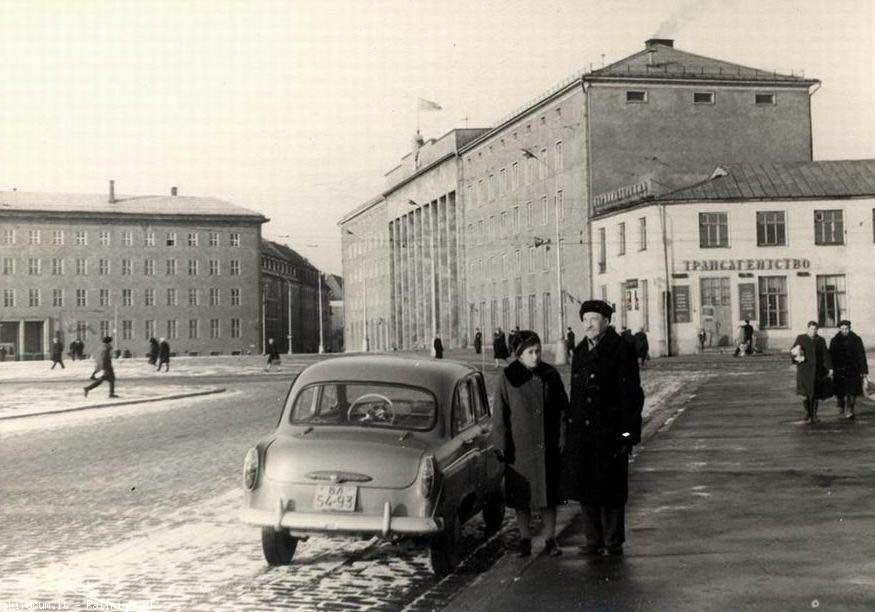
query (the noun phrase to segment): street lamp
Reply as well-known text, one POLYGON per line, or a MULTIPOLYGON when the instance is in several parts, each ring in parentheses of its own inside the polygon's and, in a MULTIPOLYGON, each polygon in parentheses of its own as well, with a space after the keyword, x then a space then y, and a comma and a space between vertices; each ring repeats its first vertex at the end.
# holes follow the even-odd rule
MULTIPOLYGON (((555 363, 558 365, 563 365, 567 363, 567 348, 565 344, 564 331, 565 327, 564 308, 564 299, 562 281, 562 274, 561 245, 559 215, 559 202, 554 200, 555 232, 557 283, 559 306, 559 336, 556 342, 555 355, 555 363)), ((535 159, 547 167, 546 161, 542 159, 526 148, 521 148, 524 158, 535 159)), ((535 237, 534 248, 544 245, 549 245, 552 240, 535 237)))

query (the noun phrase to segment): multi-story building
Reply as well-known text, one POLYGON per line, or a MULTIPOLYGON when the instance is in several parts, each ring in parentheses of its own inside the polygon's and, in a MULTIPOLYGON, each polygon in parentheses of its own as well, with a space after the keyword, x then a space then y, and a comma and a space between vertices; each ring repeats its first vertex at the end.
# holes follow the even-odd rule
POLYGON ((329 288, 330 302, 329 329, 330 327, 329 339, 325 349, 329 352, 343 352, 344 348, 344 316, 343 301, 344 293, 342 277, 334 274, 326 274, 324 280, 329 288))
POLYGON ((259 252, 261 224, 268 220, 261 214, 217 199, 177 196, 174 189, 171 196, 115 196, 111 183, 109 196, 7 192, 0 193, 0 342, 18 358, 43 358, 53 337, 59 336, 66 346, 74 339, 84 340, 86 353, 95 351, 104 335, 114 336, 116 348, 143 355, 151 337, 166 337, 177 354, 225 354, 261 349, 259 252))
POLYGON ((827 338, 834 334, 840 320, 849 319, 868 347, 875 344, 875 223, 875 160, 754 164, 724 164, 696 182, 661 195, 618 197, 594 216, 592 227, 596 239, 592 274, 597 296, 616 305, 615 326, 647 331, 654 354, 690 353, 699 350, 699 333, 704 332, 704 347, 733 346, 737 340, 739 327, 747 318, 757 330, 758 348, 788 349, 796 335, 804 332, 808 320, 817 320, 827 338))
POLYGON ((593 294, 591 214, 629 195, 639 195, 657 179, 680 183, 726 161, 779 162, 811 161, 810 97, 819 81, 749 68, 677 50, 672 39, 650 39, 642 51, 603 68, 589 71, 564 82, 486 130, 458 131, 415 147, 400 166, 386 175, 390 183, 384 193, 344 217, 344 273, 347 277, 348 338, 374 338, 373 320, 392 332, 393 342, 384 341, 375 347, 411 348, 429 346, 433 335, 440 335, 446 346, 463 346, 479 326, 484 332, 516 325, 537 330, 547 342, 560 339, 565 327, 577 324, 576 304, 593 294), (364 306, 364 287, 372 295, 370 313, 364 306), (381 279, 393 279, 387 287, 381 279))
POLYGON ((261 248, 262 304, 264 327, 263 345, 272 337, 280 352, 287 353, 299 352, 314 353, 328 341, 330 314, 330 287, 320 280, 320 271, 307 260, 291 248, 271 241, 262 241, 261 248), (321 304, 322 319, 320 327, 319 308, 321 304), (322 299, 318 298, 321 289, 322 299))

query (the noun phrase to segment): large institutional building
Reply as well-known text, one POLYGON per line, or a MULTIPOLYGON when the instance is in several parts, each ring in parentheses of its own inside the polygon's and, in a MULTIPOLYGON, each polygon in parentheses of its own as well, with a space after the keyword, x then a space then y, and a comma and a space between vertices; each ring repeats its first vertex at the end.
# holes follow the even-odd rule
MULTIPOLYGON (((344 275, 347 282, 345 340, 347 350, 428 348, 436 335, 449 347, 469 344, 478 326, 487 339, 495 328, 534 328, 547 343, 561 338, 565 327, 578 324, 577 305, 584 299, 601 294, 620 305, 616 279, 606 292, 592 265, 601 243, 593 222, 625 202, 694 183, 723 163, 781 164, 812 161, 810 97, 819 85, 817 80, 762 71, 678 50, 671 39, 650 39, 642 51, 603 68, 574 77, 502 119, 492 128, 455 130, 435 140, 416 139, 413 150, 387 173, 385 190, 341 218, 344 275)), ((670 286, 655 279, 639 289, 648 295, 645 319, 633 324, 647 328, 672 318, 670 286)), ((659 237, 658 223, 648 216, 635 231, 659 237)), ((667 353, 678 339, 667 335, 654 345, 654 352, 667 353)), ((630 280, 640 275, 625 269, 630 280)), ((675 346, 686 351, 685 340, 675 346)))

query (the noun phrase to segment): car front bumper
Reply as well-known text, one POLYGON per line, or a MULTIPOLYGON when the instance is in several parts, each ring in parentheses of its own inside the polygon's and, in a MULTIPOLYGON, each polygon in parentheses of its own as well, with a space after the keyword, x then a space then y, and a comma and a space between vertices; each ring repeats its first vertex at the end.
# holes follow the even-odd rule
POLYGON ((241 520, 248 524, 272 527, 277 530, 287 529, 293 533, 339 533, 379 534, 385 537, 393 534, 411 536, 426 536, 440 533, 443 529, 443 521, 438 517, 425 518, 402 516, 393 517, 391 505, 387 500, 384 504, 382 516, 353 513, 298 512, 287 509, 286 501, 278 498, 274 512, 252 508, 244 508, 240 515, 241 520))

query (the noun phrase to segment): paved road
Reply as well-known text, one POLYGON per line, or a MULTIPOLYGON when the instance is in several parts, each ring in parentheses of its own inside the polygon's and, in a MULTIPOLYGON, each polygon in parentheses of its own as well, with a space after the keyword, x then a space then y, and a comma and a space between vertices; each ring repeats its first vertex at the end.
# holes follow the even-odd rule
MULTIPOLYGON (((793 372, 783 360, 749 360, 753 372, 728 372, 704 385, 681 414, 650 440, 636 457, 631 474, 626 557, 619 562, 587 561, 574 553, 583 542, 579 525, 573 525, 562 541, 566 554, 559 559, 543 558, 475 600, 479 609, 500 611, 546 609, 575 610, 855 610, 875 610, 875 412, 871 403, 865 403, 855 424, 836 417, 834 401, 821 410, 823 422, 816 426, 801 425, 801 403, 793 394, 793 372)), ((724 359, 727 369, 740 362, 724 359)))

